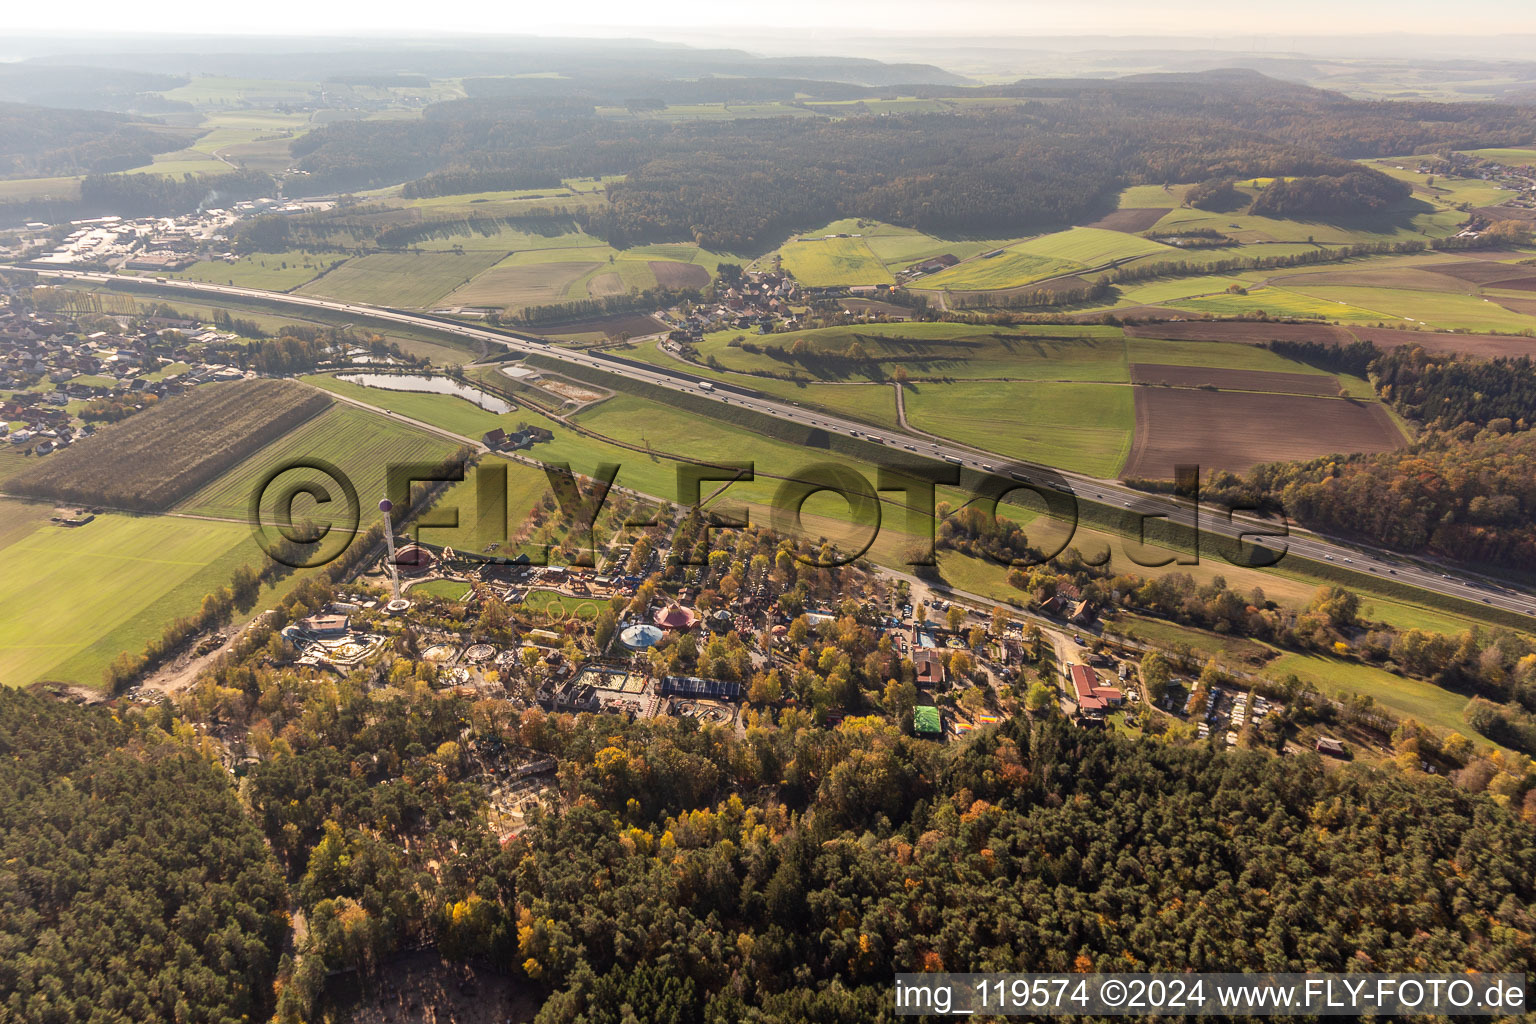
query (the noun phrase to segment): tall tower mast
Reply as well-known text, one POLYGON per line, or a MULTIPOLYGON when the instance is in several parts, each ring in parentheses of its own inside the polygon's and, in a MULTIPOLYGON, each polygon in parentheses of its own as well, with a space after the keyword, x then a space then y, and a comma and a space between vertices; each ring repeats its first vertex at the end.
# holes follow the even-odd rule
POLYGON ((387 564, 392 586, 392 597, 396 602, 401 598, 393 530, 390 514, 392 510, 392 502, 386 497, 380 501, 378 506, 384 517, 384 531, 387 547, 387 564))

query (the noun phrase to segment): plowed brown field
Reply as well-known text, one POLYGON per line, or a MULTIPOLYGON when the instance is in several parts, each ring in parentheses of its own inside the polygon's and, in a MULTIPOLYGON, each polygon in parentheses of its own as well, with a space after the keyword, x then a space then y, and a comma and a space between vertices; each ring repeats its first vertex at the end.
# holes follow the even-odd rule
POLYGON ((1138 384, 1191 388, 1211 386, 1223 391, 1240 391, 1313 396, 1337 396, 1339 381, 1331 375, 1269 371, 1261 371, 1160 364, 1133 364, 1130 369, 1132 381, 1138 384))
POLYGON ((1336 452, 1379 452, 1401 447, 1405 438, 1380 404, 1317 397, 1143 387, 1136 390, 1136 427, 1132 451, 1122 474, 1126 477, 1169 479, 1177 464, 1197 464, 1203 472, 1215 467, 1239 473, 1262 462, 1308 459, 1336 452))

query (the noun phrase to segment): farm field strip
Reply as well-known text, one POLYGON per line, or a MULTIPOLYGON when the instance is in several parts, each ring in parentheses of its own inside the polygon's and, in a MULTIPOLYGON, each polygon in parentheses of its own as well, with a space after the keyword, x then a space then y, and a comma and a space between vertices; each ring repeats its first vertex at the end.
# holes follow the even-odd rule
MULTIPOLYGON (((1060 380, 1128 380, 1120 330, 1107 327, 1056 326, 1024 329, 941 323, 913 323, 835 327, 778 335, 757 336, 750 339, 754 345, 788 354, 776 358, 765 351, 751 352, 731 345, 738 332, 722 332, 706 336, 698 347, 701 358, 714 357, 722 367, 747 375, 753 372, 779 374, 793 371, 802 376, 827 380, 889 381, 898 366, 914 378, 998 378, 1060 380), (863 363, 816 356, 820 353, 838 357, 856 343, 866 350, 871 362, 863 363), (791 354, 802 340, 805 351, 799 355, 791 354)), ((757 387, 767 382, 762 376, 741 376, 735 382, 757 387)))
POLYGON ((1131 365, 1132 381, 1143 385, 1194 388, 1212 387, 1225 391, 1242 391, 1313 396, 1337 396, 1339 383, 1333 376, 1319 373, 1297 373, 1144 363, 1131 365))
POLYGON ((220 260, 200 262, 180 271, 171 272, 165 276, 182 279, 277 291, 290 291, 312 280, 323 272, 346 261, 345 254, 291 250, 283 253, 260 253, 240 257, 232 263, 220 260))
MULTIPOLYGON (((358 494, 363 525, 377 518, 376 497, 384 495, 386 471, 390 465, 420 462, 437 462, 452 454, 458 447, 449 440, 364 409, 338 404, 294 431, 284 435, 180 503, 176 512, 246 520, 253 491, 269 470, 299 459, 318 458, 333 464, 350 477, 358 494)), ((322 522, 340 523, 347 514, 339 499, 334 506, 317 505, 307 497, 295 501, 294 518, 310 517, 322 522)))
MULTIPOLYGON (((1304 292, 1321 300, 1347 304, 1357 308, 1369 305, 1391 317, 1444 329, 1468 331, 1492 329, 1516 331, 1536 328, 1536 317, 1505 308, 1490 297, 1449 293, 1428 293, 1403 289, 1315 286, 1307 284, 1304 292)), ((1381 313, 1372 313, 1374 319, 1382 319, 1381 313)))
POLYGON ((1379 452, 1399 448, 1406 439, 1383 405, 1376 403, 1357 403, 1327 398, 1265 393, 1146 387, 1136 389, 1135 445, 1124 471, 1126 478, 1171 479, 1176 465, 1183 464, 1241 472, 1261 462, 1303 460, 1337 452, 1379 452))
POLYGON ((1247 294, 1226 294, 1167 302, 1170 308, 1230 317, 1262 312, 1275 316, 1356 321, 1373 323, 1405 319, 1394 314, 1353 305, 1343 296, 1332 298, 1323 295, 1272 286, 1261 286, 1250 289, 1247 294))
POLYGON ((297 290, 302 294, 383 306, 425 308, 432 306, 455 289, 461 288, 497 262, 498 254, 476 253, 377 253, 355 258, 297 290))
MULTIPOLYGON (((1252 371, 1326 375, 1326 371, 1288 359, 1257 345, 1211 340, 1172 340, 1128 335, 1126 342, 1130 363, 1252 371)), ((1172 326, 1179 328, 1207 325, 1177 324, 1172 326)))
POLYGON ((916 429, 1011 458, 1025 459, 1103 478, 1117 475, 1129 451, 1134 427, 1133 389, 1119 384, 1018 382, 1006 384, 986 383, 923 384, 909 390, 905 402, 908 422, 916 429))
POLYGON ((529 262, 516 259, 522 254, 514 254, 479 273, 472 279, 456 286, 448 293, 439 297, 438 305, 489 307, 510 309, 561 302, 576 282, 588 277, 607 264, 594 259, 529 262))

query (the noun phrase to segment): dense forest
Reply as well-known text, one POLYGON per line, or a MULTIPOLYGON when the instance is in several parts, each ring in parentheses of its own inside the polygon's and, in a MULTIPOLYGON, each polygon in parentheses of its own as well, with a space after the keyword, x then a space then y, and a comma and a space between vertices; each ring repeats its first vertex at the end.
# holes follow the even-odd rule
POLYGON ((20 104, 0 103, 0 177, 44 177, 120 171, 150 163, 155 154, 180 148, 190 141, 194 134, 160 125, 133 121, 120 115, 98 111, 53 109, 20 104))
POLYGON ((1536 364, 1526 357, 1482 361, 1408 345, 1384 351, 1364 340, 1337 347, 1316 343, 1275 341, 1270 349, 1331 371, 1368 376, 1384 401, 1426 430, 1418 442, 1402 450, 1370 455, 1333 455, 1303 462, 1262 464, 1241 475, 1220 471, 1212 475, 1206 496, 1225 505, 1279 508, 1305 525, 1328 532, 1359 537, 1395 550, 1431 552, 1475 561, 1536 568, 1536 433, 1532 433, 1531 411, 1536 408, 1536 364))
POLYGON ((1342 175, 1277 179, 1262 191, 1250 208, 1251 214, 1279 218, 1302 219, 1332 216, 1357 216, 1374 214, 1401 203, 1411 196, 1411 188, 1408 183, 1367 171, 1357 171, 1342 175))
MULTIPOLYGON (((568 83, 517 84, 484 89, 476 98, 436 104, 417 121, 356 121, 328 126, 296 141, 293 152, 319 192, 361 189, 413 178, 412 194, 432 195, 447 187, 546 188, 572 176, 627 175, 608 190, 610 203, 585 214, 587 229, 615 244, 683 237, 725 251, 750 251, 795 228, 841 216, 867 216, 940 234, 1033 231, 1083 220, 1123 184, 1197 180, 1219 183, 1257 175, 1294 177, 1260 196, 1275 213, 1322 215, 1399 206, 1408 195, 1400 183, 1344 159, 1434 146, 1536 137, 1536 112, 1483 104, 1366 103, 1248 73, 1218 72, 1102 81, 1035 82, 973 90, 944 86, 912 87, 923 97, 973 96, 997 100, 934 113, 858 115, 839 120, 788 117, 675 123, 598 115, 595 99, 568 83)), ((760 85, 765 97, 780 86, 760 85)))
POLYGON ((1371 455, 1330 456, 1299 463, 1274 463, 1257 466, 1242 478, 1222 471, 1213 475, 1205 494, 1214 501, 1237 506, 1277 503, 1301 524, 1327 532, 1362 538, 1391 549, 1414 552, 1427 551, 1478 562, 1499 563, 1526 569, 1536 567, 1536 432, 1509 433, 1488 428, 1467 441, 1450 434, 1435 434, 1405 450, 1371 455))
POLYGON ((138 1021, 228 1021, 265 1019, 273 1004, 272 983, 288 928, 288 896, 280 871, 255 824, 243 812, 223 767, 194 748, 190 730, 168 715, 123 720, 103 709, 85 709, 0 686, 0 913, 0 1017, 17 1021, 79 1022, 138 1021))
POLYGON ((1536 896, 1536 831, 1490 799, 1436 779, 1359 768, 1325 771, 1317 759, 1166 745, 1076 729, 1056 717, 1016 718, 956 750, 912 739, 875 718, 852 718, 833 731, 815 725, 804 711, 783 711, 776 726, 751 716, 744 734, 684 721, 629 724, 607 716, 556 716, 432 693, 430 666, 396 664, 390 690, 373 693, 349 680, 312 695, 284 673, 227 669, 221 687, 203 687, 190 701, 270 709, 258 743, 268 752, 249 780, 252 810, 275 849, 311 929, 281 987, 280 1018, 307 1019, 330 969, 385 970, 392 951, 429 941, 450 958, 487 957, 548 994, 538 1021, 863 1021, 886 1018, 892 970, 1531 970, 1529 905, 1536 896), (560 808, 532 814, 528 829, 499 847, 480 816, 479 765, 517 748, 558 755, 560 808))

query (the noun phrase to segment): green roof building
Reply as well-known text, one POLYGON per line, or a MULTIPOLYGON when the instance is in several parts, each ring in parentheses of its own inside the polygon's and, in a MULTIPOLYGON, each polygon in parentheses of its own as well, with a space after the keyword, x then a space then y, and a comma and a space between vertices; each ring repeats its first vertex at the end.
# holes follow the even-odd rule
POLYGON ((942 724, 940 712, 935 706, 917 706, 914 710, 913 724, 915 733, 920 736, 937 737, 942 735, 942 724))

